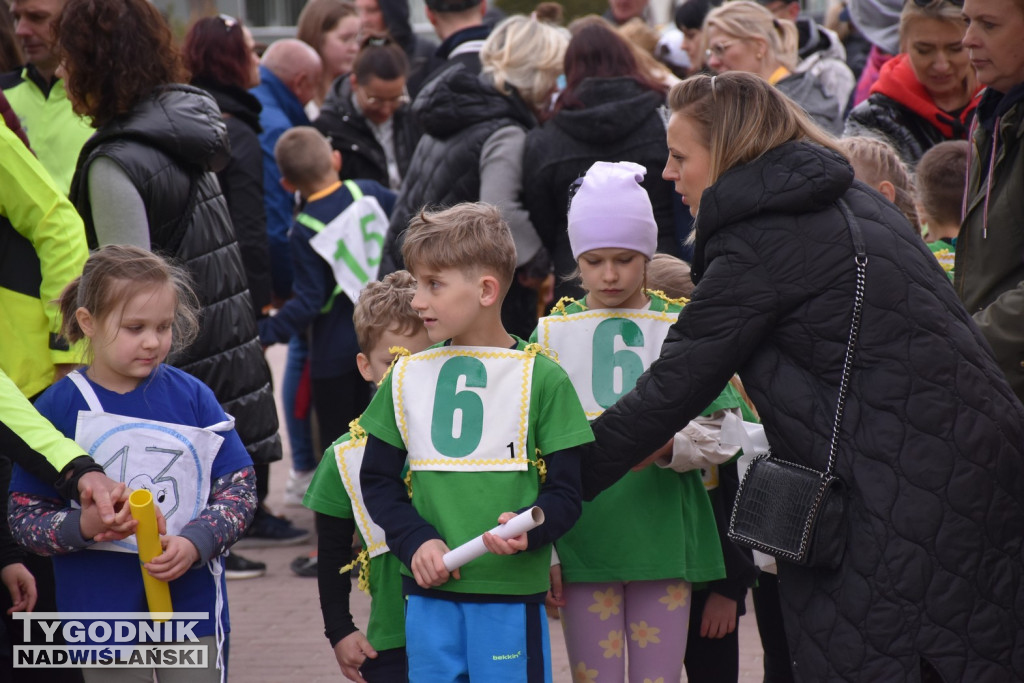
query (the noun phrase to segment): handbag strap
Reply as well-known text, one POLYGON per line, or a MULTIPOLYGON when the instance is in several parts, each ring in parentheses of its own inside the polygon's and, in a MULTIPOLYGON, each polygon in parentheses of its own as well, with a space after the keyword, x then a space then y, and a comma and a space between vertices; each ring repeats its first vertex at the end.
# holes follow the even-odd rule
POLYGON ((856 275, 855 296, 848 340, 841 377, 829 454, 828 466, 825 472, 826 478, 833 474, 839 447, 840 429, 843 417, 850 378, 852 361, 859 332, 864 299, 867 256, 862 233, 859 225, 845 201, 839 199, 838 203, 848 226, 855 252, 856 275))

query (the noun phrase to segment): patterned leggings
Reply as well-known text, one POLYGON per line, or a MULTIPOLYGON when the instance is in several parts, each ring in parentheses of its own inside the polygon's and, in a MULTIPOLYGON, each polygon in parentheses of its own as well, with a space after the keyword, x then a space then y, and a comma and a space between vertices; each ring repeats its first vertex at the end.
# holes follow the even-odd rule
POLYGON ((560 612, 574 683, 623 683, 627 680, 624 656, 628 654, 628 680, 632 683, 677 683, 681 677, 686 644, 691 600, 690 584, 682 579, 603 583, 566 583, 563 589, 566 605, 560 612))

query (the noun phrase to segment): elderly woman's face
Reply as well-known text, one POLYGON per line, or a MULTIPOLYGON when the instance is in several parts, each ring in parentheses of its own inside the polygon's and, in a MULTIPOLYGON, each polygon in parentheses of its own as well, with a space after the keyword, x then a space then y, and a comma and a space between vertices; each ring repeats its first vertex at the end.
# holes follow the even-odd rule
POLYGON ((962 13, 969 24, 962 44, 969 50, 971 64, 976 70, 978 81, 1004 94, 1014 86, 1024 82, 1024 7, 1019 0, 965 0, 962 13))
POLYGON ((691 215, 696 216, 703 191, 707 188, 710 165, 710 155, 707 143, 702 137, 699 128, 692 119, 679 113, 675 113, 671 116, 667 129, 667 140, 669 155, 661 177, 673 182, 677 193, 681 196, 683 204, 689 207, 691 215))
POLYGON ((963 102, 954 102, 954 108, 965 106, 974 89, 974 76, 967 51, 962 44, 965 24, 926 17, 920 17, 908 22, 903 39, 903 45, 915 75, 933 99, 937 101, 962 98, 963 102))
POLYGON ((707 43, 707 66, 716 73, 724 73, 728 71, 739 71, 757 74, 762 73, 765 48, 758 40, 745 40, 724 32, 716 26, 709 26, 705 32, 707 43))

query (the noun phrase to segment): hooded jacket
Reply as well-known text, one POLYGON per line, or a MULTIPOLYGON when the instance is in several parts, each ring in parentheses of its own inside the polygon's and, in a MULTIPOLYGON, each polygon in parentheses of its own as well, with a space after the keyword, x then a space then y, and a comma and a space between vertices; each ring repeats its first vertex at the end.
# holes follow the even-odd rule
POLYGON ((229 159, 226 127, 214 100, 205 92, 187 85, 170 84, 140 101, 130 112, 101 127, 83 148, 72 185, 71 198, 84 220, 90 247, 97 246, 87 181, 90 164, 101 155, 110 158, 125 171, 143 200, 148 218, 152 250, 179 260, 188 271, 200 304, 200 332, 192 345, 167 360, 209 385, 226 412, 235 417, 238 433, 255 463, 266 463, 282 458, 276 408, 270 384, 270 373, 257 338, 256 324, 239 249, 215 172, 223 168, 229 159))
POLYGON ((892 145, 904 162, 913 168, 928 149, 945 140, 967 139, 974 112, 980 99, 982 87, 978 87, 966 107, 957 114, 951 114, 939 109, 914 73, 907 54, 899 54, 884 64, 867 100, 854 107, 849 116, 843 132, 844 137, 863 135, 882 139, 892 145))
MULTIPOLYGON (((536 121, 528 106, 514 93, 509 96, 501 94, 486 79, 459 66, 453 66, 429 82, 413 104, 413 111, 424 133, 414 153, 404 185, 392 215, 385 247, 386 258, 397 267, 401 267, 401 237, 408 225, 409 219, 425 206, 448 207, 461 202, 471 202, 480 200, 481 178, 480 167, 483 148, 488 139, 501 128, 516 127, 525 131, 535 126, 536 121)), ((382 273, 394 269, 382 266, 382 273)), ((519 242, 513 229, 513 237, 519 242)))
POLYGON ((660 178, 665 162, 665 125, 657 109, 664 104, 664 96, 644 87, 631 78, 585 78, 576 92, 585 107, 578 109, 562 109, 542 127, 532 129, 527 135, 524 156, 523 198, 531 219, 554 262, 556 277, 555 301, 564 296, 580 296, 580 288, 561 280, 576 268, 567 233, 568 190, 571 183, 584 175, 595 161, 633 161, 646 167, 647 171, 642 184, 650 197, 658 227, 658 252, 676 253, 673 204, 679 202, 672 183, 660 178))
POLYGON ((954 271, 954 285, 965 306, 975 319, 1018 397, 1024 400, 1024 192, 1024 85, 1019 85, 1004 95, 987 89, 978 110, 978 122, 972 140, 964 218, 957 242, 954 271))
POLYGON ((1024 679, 1024 435, 1024 412, 938 263, 896 208, 854 178, 851 167, 838 154, 806 142, 791 142, 726 172, 702 194, 696 225, 693 296, 666 338, 661 356, 639 380, 635 388, 592 424, 596 441, 585 455, 584 494, 587 499, 656 449, 705 407, 736 371, 757 408, 775 455, 822 472, 826 466, 843 361, 849 337, 856 271, 851 235, 837 201, 846 201, 866 244, 867 264, 864 302, 835 470, 846 486, 846 547, 836 571, 779 563, 780 598, 795 676, 798 681, 919 681, 922 657, 947 681, 1004 681, 1024 679))
POLYGON ((795 74, 806 73, 811 75, 815 84, 825 96, 819 105, 823 107, 819 113, 808 110, 819 122, 826 121, 825 128, 836 134, 841 131, 845 112, 856 82, 856 78, 847 63, 846 49, 840 39, 834 32, 819 25, 810 16, 800 16, 796 22, 800 37, 799 62, 794 70, 795 74))
MULTIPOLYGON (((336 79, 329 90, 318 117, 313 125, 331 140, 332 147, 342 153, 342 167, 339 177, 343 179, 359 179, 374 180, 385 187, 390 187, 386 156, 383 148, 376 138, 367 122, 365 115, 357 111, 353 102, 353 92, 350 77, 336 79)), ((395 111, 392 119, 394 150, 401 178, 406 178, 412 156, 421 133, 408 105, 404 105, 395 111)))

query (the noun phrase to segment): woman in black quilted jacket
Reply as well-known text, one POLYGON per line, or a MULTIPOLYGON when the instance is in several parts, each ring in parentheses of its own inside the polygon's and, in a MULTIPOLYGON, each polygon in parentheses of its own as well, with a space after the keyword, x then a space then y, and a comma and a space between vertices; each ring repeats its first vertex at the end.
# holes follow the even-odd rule
POLYGON ((593 423, 596 441, 583 474, 586 496, 592 497, 657 448, 703 408, 737 371, 757 407, 775 455, 820 471, 826 467, 841 372, 849 335, 855 288, 854 247, 839 201, 847 203, 867 248, 866 290, 835 470, 845 485, 845 551, 835 571, 779 562, 780 594, 795 678, 802 681, 1024 681, 1024 412, 940 267, 897 209, 854 178, 849 164, 804 114, 761 79, 740 73, 693 77, 670 92, 669 159, 664 172, 695 216, 694 296, 667 337, 662 354, 632 391, 593 423))

